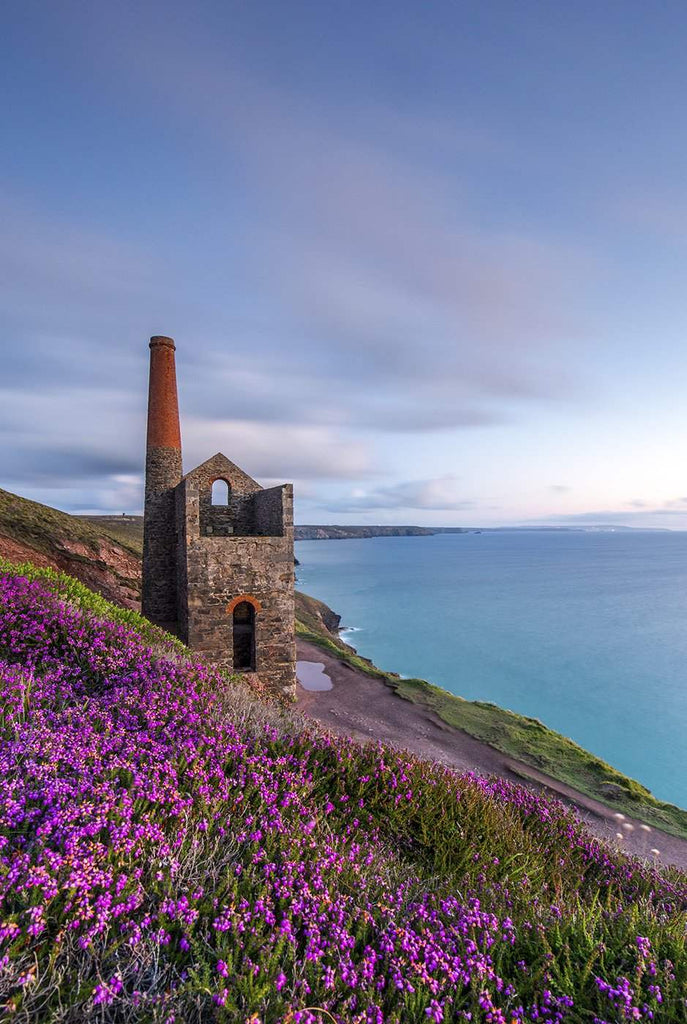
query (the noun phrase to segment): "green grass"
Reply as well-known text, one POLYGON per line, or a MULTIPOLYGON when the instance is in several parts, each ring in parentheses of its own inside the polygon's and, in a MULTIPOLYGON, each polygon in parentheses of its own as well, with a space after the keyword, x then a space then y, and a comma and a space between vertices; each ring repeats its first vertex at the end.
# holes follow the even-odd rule
POLYGON ((687 838, 687 811, 656 799, 645 787, 536 719, 525 717, 488 702, 467 701, 421 679, 403 679, 396 674, 383 671, 340 640, 297 621, 297 635, 368 675, 382 680, 402 698, 431 710, 450 726, 463 731, 526 766, 530 766, 619 812, 628 815, 680 838, 687 838))
POLYGON ((92 516, 81 516, 77 517, 88 526, 110 537, 136 554, 142 556, 143 538, 143 516, 109 516, 105 515, 99 516, 92 516))
POLYGON ((373 663, 357 654, 342 641, 312 630, 297 618, 296 623, 296 633, 298 638, 316 645, 330 654, 366 674, 381 679, 394 678, 389 674, 384 672, 376 667, 373 663))

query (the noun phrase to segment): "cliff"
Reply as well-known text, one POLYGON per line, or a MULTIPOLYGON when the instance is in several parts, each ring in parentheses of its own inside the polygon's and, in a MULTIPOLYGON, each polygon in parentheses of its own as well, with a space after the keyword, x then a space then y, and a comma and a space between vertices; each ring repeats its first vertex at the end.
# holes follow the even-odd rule
POLYGON ((74 576, 109 600, 128 608, 136 608, 140 600, 140 544, 115 531, 110 531, 103 525, 93 525, 81 518, 29 500, 0 489, 0 556, 15 562, 29 561, 41 567, 55 568, 74 576))

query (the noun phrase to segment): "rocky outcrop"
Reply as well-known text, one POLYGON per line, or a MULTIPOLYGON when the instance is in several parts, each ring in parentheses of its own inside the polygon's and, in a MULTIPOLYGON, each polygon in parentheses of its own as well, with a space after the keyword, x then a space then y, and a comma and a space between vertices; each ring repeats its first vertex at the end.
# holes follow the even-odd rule
POLYGON ((78 544, 73 551, 66 543, 62 549, 55 548, 49 555, 31 546, 0 533, 0 556, 16 563, 29 562, 37 566, 53 568, 73 576, 95 591, 116 604, 136 610, 140 610, 140 560, 134 555, 112 543, 105 541, 95 549, 85 549, 78 544))
POLYGON ((297 591, 295 605, 296 619, 314 633, 328 635, 331 639, 338 640, 338 631, 340 627, 341 617, 321 601, 297 591))

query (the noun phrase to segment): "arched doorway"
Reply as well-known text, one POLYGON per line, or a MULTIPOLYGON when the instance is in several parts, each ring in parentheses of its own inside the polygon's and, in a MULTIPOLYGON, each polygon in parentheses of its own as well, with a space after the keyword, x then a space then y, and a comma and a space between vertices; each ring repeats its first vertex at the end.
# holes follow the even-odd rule
POLYGON ((233 609, 233 667, 235 671, 255 671, 255 607, 249 602, 244 600, 238 603, 233 609))

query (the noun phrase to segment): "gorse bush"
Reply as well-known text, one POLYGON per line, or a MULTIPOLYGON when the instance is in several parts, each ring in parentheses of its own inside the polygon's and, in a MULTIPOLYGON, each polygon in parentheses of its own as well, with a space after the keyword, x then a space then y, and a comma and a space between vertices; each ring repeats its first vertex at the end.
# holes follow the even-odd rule
POLYGON ((141 621, 101 621, 96 604, 52 580, 0 573, 0 901, 0 998, 8 1021, 215 1021, 281 1024, 480 1021, 687 1021, 686 878, 614 854, 589 836, 563 806, 503 781, 461 776, 381 747, 363 747, 302 727, 297 718, 259 705, 214 670, 147 642, 141 621))

